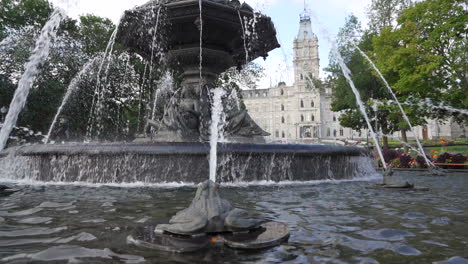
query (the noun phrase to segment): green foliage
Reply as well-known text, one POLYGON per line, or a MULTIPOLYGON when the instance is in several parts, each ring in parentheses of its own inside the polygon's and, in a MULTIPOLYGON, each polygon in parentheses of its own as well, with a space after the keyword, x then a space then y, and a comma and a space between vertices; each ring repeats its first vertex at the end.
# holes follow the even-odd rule
POLYGON ((110 37, 116 26, 108 19, 103 18, 92 15, 87 15, 85 16, 81 16, 80 19, 79 36, 84 46, 83 48, 86 54, 94 54, 105 50, 110 37))
MULTIPOLYGON (((426 0, 406 9, 398 19, 398 26, 394 29, 389 27, 382 30, 380 36, 375 37, 373 42, 378 66, 382 71, 394 89, 406 100, 405 96, 412 96, 416 98, 430 98, 435 104, 442 102, 455 108, 468 109, 468 85, 467 74, 468 48, 466 36, 468 32, 467 26, 468 18, 466 11, 463 6, 464 2, 459 0, 426 0)), ((426 116, 447 119, 448 113, 434 109, 426 116)), ((454 115, 461 122, 464 118, 454 115)))
POLYGON ((15 29, 19 29, 28 26, 40 27, 46 23, 52 11, 52 7, 50 3, 46 0, 0 0, 0 39, 3 39, 6 35, 8 30, 15 29))

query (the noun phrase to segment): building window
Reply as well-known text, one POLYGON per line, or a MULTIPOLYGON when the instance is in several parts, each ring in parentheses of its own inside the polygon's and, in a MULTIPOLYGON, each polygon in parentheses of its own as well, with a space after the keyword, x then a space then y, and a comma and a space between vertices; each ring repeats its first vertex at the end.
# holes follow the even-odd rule
POLYGON ((301 122, 304 122, 304 115, 301 115, 301 122))
POLYGON ((313 99, 311 102, 311 107, 314 107, 315 105, 313 99))
POLYGON ((303 80, 303 74, 300 74, 300 80, 303 80))
POLYGON ((336 122, 336 116, 333 116, 333 121, 336 122))
POLYGON ((304 106, 304 102, 305 101, 301 100, 301 108, 305 107, 304 106))
POLYGON ((281 111, 284 111, 285 109, 284 105, 282 103, 281 107, 281 111))
POLYGON ((275 137, 278 138, 279 138, 279 131, 277 131, 279 130, 275 131, 275 137))
POLYGON ((283 95, 284 95, 284 91, 285 90, 281 89, 280 94, 283 95))
POLYGON ((340 129, 340 136, 344 136, 344 130, 342 129, 340 129))
POLYGON ((285 132, 283 130, 282 134, 282 138, 285 138, 285 132))
POLYGON ((267 93, 265 91, 264 96, 265 97, 267 97, 267 93))
POLYGON ((327 137, 330 137, 331 136, 331 132, 330 128, 327 128, 327 137))
POLYGON ((313 114, 311 117, 311 121, 315 121, 315 118, 313 114))
POLYGON ((337 132, 336 129, 334 129, 333 134, 334 138, 335 137, 337 136, 337 132))
POLYGON ((285 123, 285 118, 283 116, 281 119, 281 123, 285 124, 283 123, 285 123))

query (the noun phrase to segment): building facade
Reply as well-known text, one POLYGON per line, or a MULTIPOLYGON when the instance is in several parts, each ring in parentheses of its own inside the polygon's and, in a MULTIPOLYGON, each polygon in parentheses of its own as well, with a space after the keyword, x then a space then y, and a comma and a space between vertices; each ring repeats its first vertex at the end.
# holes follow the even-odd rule
MULTIPOLYGON (((300 16, 300 26, 298 34, 294 41, 294 84, 290 87, 281 81, 277 86, 265 89, 243 90, 244 102, 249 113, 259 126, 270 134, 266 141, 272 142, 313 143, 325 140, 362 140, 368 138, 368 130, 356 131, 341 126, 339 121, 340 113, 331 111, 332 89, 328 88, 316 88, 313 84, 313 79, 319 79, 320 64, 318 38, 312 31, 311 18, 304 14, 300 16)), ((430 139, 441 137, 449 138, 466 137, 466 128, 449 120, 442 122, 429 119, 427 126, 415 128, 419 138, 430 139)), ((401 137, 400 133, 395 133, 393 137, 401 137)), ((413 138, 412 134, 408 133, 408 138, 413 138)))
POLYGON ((266 131, 271 134, 266 140, 273 141, 304 142, 315 142, 320 139, 353 138, 355 133, 350 129, 341 127, 338 119, 340 114, 331 111, 331 89, 321 89, 313 87, 313 79, 319 79, 320 65, 318 37, 313 33, 310 16, 301 15, 299 32, 294 41, 294 85, 288 86, 282 82, 276 86, 267 89, 243 90, 244 102, 252 118, 266 131))

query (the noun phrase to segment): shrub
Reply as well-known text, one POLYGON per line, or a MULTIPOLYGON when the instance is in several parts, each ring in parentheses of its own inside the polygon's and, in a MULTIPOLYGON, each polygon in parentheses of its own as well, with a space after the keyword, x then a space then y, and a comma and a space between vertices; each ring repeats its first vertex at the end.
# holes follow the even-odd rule
POLYGON ((452 156, 450 153, 445 152, 445 153, 439 156, 438 157, 435 162, 438 163, 447 163, 447 160, 450 160, 452 156))
POLYGON ((400 163, 400 167, 403 168, 410 168, 410 163, 412 159, 413 158, 409 155, 402 155, 399 157, 400 163))
MULTIPOLYGON (((422 168, 426 168, 428 167, 428 163, 427 165, 426 161, 423 156, 417 156, 416 159, 417 164, 422 168)), ((428 156, 427 158, 430 160, 430 159, 428 156)))
POLYGON ((384 158, 386 163, 389 163, 395 159, 399 157, 399 153, 396 150, 392 149, 386 149, 384 150, 383 151, 383 156, 384 158))

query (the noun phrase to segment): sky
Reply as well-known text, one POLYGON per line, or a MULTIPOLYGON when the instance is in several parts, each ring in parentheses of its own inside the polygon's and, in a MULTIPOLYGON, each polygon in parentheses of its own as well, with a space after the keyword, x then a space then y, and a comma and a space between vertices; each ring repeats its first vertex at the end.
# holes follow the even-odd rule
MULTIPOLYGON (((289 85, 293 84, 293 69, 292 65, 293 45, 293 41, 298 32, 299 26, 299 15, 304 11, 304 4, 312 11, 318 21, 328 31, 331 36, 335 36, 340 28, 344 25, 346 17, 352 14, 356 15, 361 21, 364 26, 367 24, 366 11, 372 0, 253 0, 246 0, 244 1, 262 13, 271 17, 277 31, 277 37, 282 47, 270 52, 269 56, 266 60, 258 59, 255 61, 264 67, 266 76, 258 83, 258 88, 266 88, 276 84, 281 81, 285 82, 289 85)), ((64 8, 71 18, 83 14, 92 14, 108 18, 117 23, 124 11, 147 2, 149 0, 51 0, 55 5, 64 8)), ((317 25, 317 21, 313 18, 312 23, 313 30, 318 36, 319 40, 319 44, 321 76, 323 78, 325 74, 322 69, 328 66, 328 59, 330 51, 330 46, 325 37, 321 35, 317 25)))

